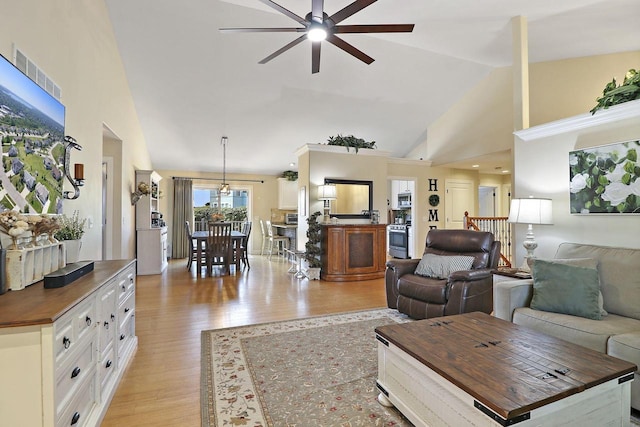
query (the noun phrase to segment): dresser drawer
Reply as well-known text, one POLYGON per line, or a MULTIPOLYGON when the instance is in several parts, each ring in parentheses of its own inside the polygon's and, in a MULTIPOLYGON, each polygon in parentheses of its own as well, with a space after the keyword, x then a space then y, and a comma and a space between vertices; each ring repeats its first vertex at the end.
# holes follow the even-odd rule
POLYGON ((95 329, 97 318, 96 307, 95 303, 92 298, 92 301, 87 305, 77 310, 74 321, 74 325, 77 339, 81 340, 88 334, 96 330, 95 329))
POLYGON ((95 322, 96 315, 95 300, 90 298, 73 308, 55 322, 53 327, 54 339, 54 355, 57 366, 66 363, 66 358, 70 356, 81 342, 92 338, 89 338, 95 330, 96 323, 95 322))
POLYGON ((113 345, 103 356, 98 367, 98 375, 100 383, 100 391, 104 390, 106 386, 114 376, 114 373, 116 369, 115 348, 113 345))
POLYGON ((56 411, 56 415, 58 415, 74 396, 80 386, 84 383, 86 378, 94 374, 96 361, 95 341, 89 340, 84 346, 74 353, 73 359, 70 359, 56 369, 56 386, 55 391, 56 411))
POLYGON ((134 344, 135 338, 135 315, 134 311, 129 311, 126 317, 120 319, 123 321, 121 321, 117 339, 118 343, 118 357, 127 352, 129 347, 134 344))
POLYGON ((54 344, 54 353, 56 364, 62 363, 68 353, 69 354, 75 342, 75 338, 73 336, 73 317, 68 317, 68 318, 57 321, 54 326, 54 335, 55 339, 54 344))
POLYGON ((129 268, 118 276, 118 302, 120 303, 135 291, 135 271, 133 268, 129 268))
POLYGON ((69 404, 63 411, 56 423, 56 427, 79 427, 87 425, 92 411, 96 403, 96 377, 94 374, 93 377, 82 386, 74 396, 74 397, 69 404))

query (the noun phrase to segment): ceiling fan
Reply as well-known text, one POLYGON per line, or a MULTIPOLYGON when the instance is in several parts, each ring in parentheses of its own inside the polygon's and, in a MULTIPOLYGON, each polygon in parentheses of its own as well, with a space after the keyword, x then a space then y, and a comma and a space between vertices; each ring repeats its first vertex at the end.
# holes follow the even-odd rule
POLYGON ((341 38, 335 34, 360 33, 377 33, 412 32, 415 24, 385 24, 363 25, 338 25, 339 23, 378 0, 357 0, 330 16, 324 12, 324 0, 312 0, 312 10, 303 18, 270 0, 260 0, 260 1, 294 20, 303 26, 292 28, 221 28, 220 32, 296 32, 304 34, 258 62, 263 65, 308 38, 312 43, 312 73, 318 73, 320 68, 320 56, 321 42, 325 40, 369 65, 375 60, 341 38))

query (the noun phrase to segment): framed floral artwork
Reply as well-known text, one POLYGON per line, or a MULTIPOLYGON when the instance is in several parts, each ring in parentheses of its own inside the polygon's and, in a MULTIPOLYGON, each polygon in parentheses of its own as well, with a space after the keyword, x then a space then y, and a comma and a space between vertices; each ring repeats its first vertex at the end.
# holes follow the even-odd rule
POLYGON ((588 214, 592 213, 609 214, 640 214, 640 163, 637 158, 640 150, 640 140, 633 140, 569 152, 570 184, 570 209, 572 214, 588 214))

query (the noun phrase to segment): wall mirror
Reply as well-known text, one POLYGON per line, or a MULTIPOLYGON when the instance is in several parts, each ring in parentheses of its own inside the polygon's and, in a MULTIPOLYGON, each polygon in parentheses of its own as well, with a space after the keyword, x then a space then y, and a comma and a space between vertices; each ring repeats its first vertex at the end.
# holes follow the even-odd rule
POLYGON ((370 218, 370 213, 373 209, 373 181, 336 179, 325 178, 324 184, 331 184, 336 185, 336 200, 331 201, 331 206, 330 215, 339 218, 370 218))

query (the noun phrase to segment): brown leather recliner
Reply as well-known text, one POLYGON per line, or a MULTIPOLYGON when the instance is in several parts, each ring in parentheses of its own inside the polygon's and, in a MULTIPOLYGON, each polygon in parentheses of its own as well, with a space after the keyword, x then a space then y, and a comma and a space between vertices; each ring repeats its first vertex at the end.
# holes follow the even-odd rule
POLYGON ((388 307, 395 308, 415 319, 421 319, 479 311, 491 313, 493 305, 493 280, 491 270, 496 268, 500 257, 500 241, 494 241, 493 233, 464 230, 434 230, 429 231, 426 240, 425 254, 429 253, 437 255, 465 255, 474 257, 471 269, 451 273, 447 279, 434 278, 413 274, 421 259, 394 259, 387 262, 385 276, 387 301, 388 307))

